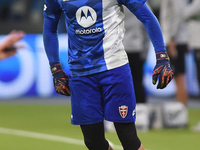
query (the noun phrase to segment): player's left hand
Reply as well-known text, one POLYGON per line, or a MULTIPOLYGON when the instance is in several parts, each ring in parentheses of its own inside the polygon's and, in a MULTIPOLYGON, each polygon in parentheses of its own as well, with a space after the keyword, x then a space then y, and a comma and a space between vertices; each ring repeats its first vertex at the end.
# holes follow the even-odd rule
POLYGON ((171 69, 170 64, 169 58, 166 51, 160 51, 162 52, 157 52, 156 54, 157 62, 153 72, 153 84, 155 85, 159 77, 159 83, 158 81, 157 89, 162 89, 166 87, 173 78, 174 74, 173 73, 172 67, 171 69))
POLYGON ((64 72, 59 62, 56 63, 50 63, 52 75, 53 75, 53 81, 55 89, 55 91, 59 94, 67 96, 70 96, 69 80, 69 79, 68 75, 64 72))

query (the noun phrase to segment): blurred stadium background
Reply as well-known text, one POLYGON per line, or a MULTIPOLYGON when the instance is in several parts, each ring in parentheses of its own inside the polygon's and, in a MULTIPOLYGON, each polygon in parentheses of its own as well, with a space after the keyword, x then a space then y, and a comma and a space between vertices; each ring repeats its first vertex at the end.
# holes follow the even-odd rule
MULTIPOLYGON (((19 42, 23 45, 16 55, 4 60, 0 61, 0 150, 53 150, 57 149, 62 150, 86 150, 83 144, 83 138, 80 130, 78 126, 74 126, 70 124, 70 97, 59 96, 54 90, 52 79, 46 55, 43 47, 42 30, 43 23, 42 18, 43 0, 0 0, 0 40, 13 29, 25 31, 27 34, 25 38, 19 42)), ((186 57, 186 74, 187 88, 189 93, 188 114, 189 122, 187 128, 171 129, 161 129, 157 130, 153 129, 146 132, 140 132, 138 133, 145 147, 150 150, 174 150, 179 149, 184 150, 195 149, 199 149, 200 145, 199 141, 200 137, 200 132, 195 132, 191 129, 200 121, 200 102, 199 87, 197 83, 196 72, 193 53, 188 53, 186 57)), ((169 101, 175 101, 174 95, 177 90, 173 81, 165 90, 158 90, 152 83, 152 73, 155 63, 155 55, 151 44, 144 68, 144 83, 148 99, 148 103, 157 103, 169 101)), ((65 71, 69 74, 69 69, 67 61, 67 35, 61 21, 59 28, 59 35, 61 63, 65 71)), ((115 133, 111 132, 106 132, 107 138, 113 143, 116 150, 121 149, 120 144, 115 133)))

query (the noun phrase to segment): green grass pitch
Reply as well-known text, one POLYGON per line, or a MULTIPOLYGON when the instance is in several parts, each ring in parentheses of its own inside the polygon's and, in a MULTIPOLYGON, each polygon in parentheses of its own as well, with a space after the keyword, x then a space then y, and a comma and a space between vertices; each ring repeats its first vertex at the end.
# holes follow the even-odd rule
MULTIPOLYGON (((70 105, 66 104, 12 104, 0 103, 0 150, 87 150, 82 142, 83 138, 79 126, 75 126, 70 124, 70 111, 71 113, 70 105), (71 139, 76 141, 70 141, 71 139)), ((189 126, 184 129, 173 129, 151 130, 147 132, 138 132, 138 136, 139 136, 145 148, 149 150, 183 150, 200 149, 200 132, 195 132, 191 130, 191 127, 197 124, 200 120, 200 109, 193 109, 189 108, 189 126)), ((116 134, 106 132, 106 138, 110 141, 115 145, 117 150, 120 144, 116 134)))

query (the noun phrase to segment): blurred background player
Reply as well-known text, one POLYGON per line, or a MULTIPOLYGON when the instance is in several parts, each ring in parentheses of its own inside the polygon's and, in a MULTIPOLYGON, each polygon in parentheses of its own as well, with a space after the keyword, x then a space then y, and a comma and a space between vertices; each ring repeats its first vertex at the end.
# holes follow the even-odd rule
POLYGON ((185 54, 188 50, 188 39, 187 24, 185 20, 184 21, 183 11, 186 7, 188 3, 188 0, 162 0, 161 4, 160 13, 160 22, 163 33, 164 39, 167 46, 167 50, 169 55, 173 71, 174 71, 174 77, 177 91, 176 92, 176 99, 180 102, 184 104, 186 107, 188 98, 188 94, 186 86, 185 71, 185 54))
MULTIPOLYGON (((188 38, 189 40, 189 46, 194 49, 195 62, 196 62, 197 77, 199 85, 199 89, 200 87, 200 0, 189 0, 190 2, 186 9, 184 11, 185 20, 188 22, 189 34, 188 38)), ((199 90, 199 94, 200 96, 200 92, 199 90)))
POLYGON ((17 49, 19 48, 16 44, 16 42, 20 40, 25 37, 25 33, 22 31, 18 31, 14 30, 8 34, 4 39, 3 38, 1 42, 0 40, 0 60, 3 59, 4 59, 15 54, 17 49))
MULTIPOLYGON (((196 65, 197 74, 198 84, 200 89, 200 0, 189 0, 189 4, 185 10, 184 11, 184 16, 186 21, 188 21, 189 33, 189 43, 190 47, 194 49, 194 53, 196 65)), ((200 122, 192 129, 195 131, 200 131, 200 122)), ((200 90, 199 93, 200 95, 200 90)))

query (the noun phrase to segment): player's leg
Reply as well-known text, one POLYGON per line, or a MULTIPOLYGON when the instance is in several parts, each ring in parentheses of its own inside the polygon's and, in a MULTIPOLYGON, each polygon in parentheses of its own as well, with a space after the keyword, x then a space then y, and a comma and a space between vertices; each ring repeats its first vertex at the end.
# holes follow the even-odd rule
POLYGON ((177 60, 176 65, 176 69, 177 73, 176 71, 175 76, 174 78, 177 86, 177 91, 176 96, 177 100, 181 102, 186 106, 187 104, 188 97, 188 93, 186 88, 185 75, 185 54, 187 50, 187 45, 177 45, 178 56, 176 62, 177 60))
POLYGON ((142 57, 141 56, 141 52, 129 52, 128 54, 130 69, 131 67, 132 76, 134 85, 136 100, 137 103, 146 103, 146 95, 143 83, 143 67, 144 61, 142 57))
POLYGON ((113 150, 106 139, 105 140, 104 126, 103 122, 99 122, 101 123, 97 123, 88 125, 81 125, 80 124, 81 128, 84 138, 84 140, 85 144, 89 150, 113 150))
POLYGON ((174 72, 174 77, 177 88, 176 97, 177 101, 178 101, 182 103, 186 106, 187 105, 188 95, 186 87, 185 78, 185 54, 187 50, 187 45, 183 44, 184 45, 177 45, 176 47, 177 51, 177 55, 173 56, 173 57, 169 55, 171 61, 171 65, 174 72))
POLYGON ((141 143, 140 139, 138 138, 135 126, 135 123, 133 122, 131 123, 114 123, 118 137, 121 142, 124 149, 125 150, 144 150, 144 148, 141 143))
POLYGON ((187 106, 188 94, 187 95, 186 83, 184 82, 185 80, 185 75, 183 74, 178 74, 177 76, 176 74, 174 78, 176 83, 177 88, 176 99, 180 102, 184 104, 186 106, 187 106))
POLYGON ((138 137, 137 137, 135 125, 136 114, 135 111, 136 102, 135 98, 134 89, 130 68, 128 64, 125 65, 120 67, 106 72, 104 73, 108 75, 105 75, 102 79, 100 83, 101 84, 103 85, 102 91, 104 96, 104 115, 106 120, 110 121, 115 122, 115 127, 119 138, 121 142, 124 149, 125 150, 142 150, 144 149, 138 137), (116 123, 116 122, 120 122, 121 123, 116 123))
POLYGON ((71 119, 71 123, 76 125, 80 125, 84 137, 84 141, 89 150, 113 150, 109 146, 108 142, 105 138, 104 131, 103 118, 102 97, 101 92, 96 84, 96 79, 95 74, 94 76, 78 77, 71 77, 70 75, 70 82, 71 98, 72 112, 71 119))

